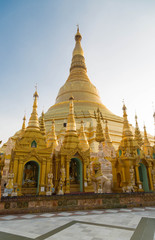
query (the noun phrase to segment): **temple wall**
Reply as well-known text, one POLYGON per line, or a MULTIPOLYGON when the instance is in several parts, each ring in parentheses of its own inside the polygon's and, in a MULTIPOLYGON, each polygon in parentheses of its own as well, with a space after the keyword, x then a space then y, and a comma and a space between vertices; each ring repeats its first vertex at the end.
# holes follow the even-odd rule
POLYGON ((70 195, 56 196, 58 195, 48 196, 30 197, 6 198, 1 200, 0 205, 0 214, 31 213, 48 212, 63 211, 86 210, 98 209, 121 208, 127 208, 138 207, 151 206, 155 206, 155 193, 122 193, 118 194, 114 193, 110 194, 93 194, 89 194, 70 195))

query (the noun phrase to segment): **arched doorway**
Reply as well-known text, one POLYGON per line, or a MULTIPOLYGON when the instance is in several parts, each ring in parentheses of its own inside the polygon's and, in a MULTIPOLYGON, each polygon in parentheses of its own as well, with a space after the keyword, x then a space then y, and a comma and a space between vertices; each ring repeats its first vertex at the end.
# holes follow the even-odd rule
POLYGON ((138 167, 139 171, 140 181, 142 182, 142 186, 144 191, 147 192, 149 192, 150 191, 148 181, 147 171, 145 165, 143 163, 139 163, 139 169, 138 167))
POLYGON ((70 162, 70 171, 69 169, 70 177, 70 192, 83 192, 83 171, 82 162, 77 158, 72 158, 70 162))
POLYGON ((31 195, 35 195, 39 193, 39 183, 40 173, 40 169, 39 164, 35 161, 30 161, 25 164, 23 173, 22 190, 22 194, 31 195))

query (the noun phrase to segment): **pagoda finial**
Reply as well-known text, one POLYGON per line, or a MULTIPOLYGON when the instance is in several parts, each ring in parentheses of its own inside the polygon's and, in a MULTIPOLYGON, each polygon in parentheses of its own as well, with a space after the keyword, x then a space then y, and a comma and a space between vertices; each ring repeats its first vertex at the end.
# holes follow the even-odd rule
MULTIPOLYGON (((82 37, 79 31, 79 27, 77 24, 77 32, 75 36, 75 40, 76 42, 75 47, 73 51, 73 57, 76 56, 81 56, 83 58, 84 57, 84 53, 82 47, 81 48, 81 43, 82 37)), ((85 62, 84 62, 83 61, 83 66, 86 70, 85 62)), ((72 66, 74 64, 73 58, 72 60, 72 66)), ((77 61, 77 59, 74 59, 75 60, 77 61)), ((84 58, 83 60, 84 61, 84 58)))
POLYGON ((144 125, 144 145, 150 145, 148 138, 145 124, 144 125))
POLYGON ((46 131, 45 133, 45 124, 44 115, 44 111, 42 111, 42 114, 40 120, 40 130, 43 136, 44 134, 45 136, 46 131))
POLYGON ((79 24, 75 25, 77 26, 77 33, 79 33, 79 24))
POLYGON ((27 129, 32 129, 39 130, 40 128, 39 129, 39 124, 37 110, 37 99, 39 96, 37 90, 36 90, 33 96, 34 98, 33 108, 30 119, 29 120, 28 126, 27 129))
POLYGON ((70 103, 69 108, 69 112, 67 125, 66 129, 67 133, 69 131, 76 131, 76 125, 74 115, 74 104, 73 100, 74 102, 74 98, 72 95, 69 99, 70 103))
POLYGON ((126 114, 126 111, 127 109, 123 98, 123 102, 122 100, 123 104, 123 105, 122 109, 125 114, 126 114))
POLYGON ((135 114, 135 124, 136 122, 134 137, 139 146, 141 147, 143 143, 142 137, 140 132, 137 120, 137 114, 135 114))
POLYGON ((77 25, 77 32, 75 36, 76 43, 77 41, 81 41, 82 37, 79 31, 79 25, 77 25))
POLYGON ((51 130, 48 135, 47 146, 50 147, 53 143, 53 147, 56 147, 58 144, 57 137, 55 131, 55 123, 54 119, 52 119, 52 123, 51 130))
POLYGON ((23 118, 22 130, 24 130, 24 132, 26 128, 25 124, 26 118, 25 114, 23 118))
POLYGON ((85 151, 88 149, 89 149, 89 145, 84 129, 84 123, 85 122, 81 121, 81 126, 79 136, 79 147, 85 151))
POLYGON ((123 126, 123 133, 122 137, 128 137, 126 136, 131 137, 133 136, 131 130, 130 131, 130 127, 127 117, 126 109, 127 111, 127 109, 123 100, 123 108, 122 106, 123 114, 123 119, 124 117, 123 126))
POLYGON ((102 126, 101 121, 101 114, 99 108, 97 110, 96 118, 97 122, 96 131, 96 136, 95 140, 98 142, 103 142, 105 139, 102 126))
POLYGON ((109 134, 108 122, 109 121, 105 120, 105 136, 106 142, 110 145, 112 145, 112 141, 109 134))

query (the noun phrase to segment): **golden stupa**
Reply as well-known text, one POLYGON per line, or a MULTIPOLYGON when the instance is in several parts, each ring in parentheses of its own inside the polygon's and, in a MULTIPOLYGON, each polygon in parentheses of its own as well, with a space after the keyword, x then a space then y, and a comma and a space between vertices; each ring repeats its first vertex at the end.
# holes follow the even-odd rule
POLYGON ((65 128, 67 120, 68 112, 69 99, 72 95, 74 97, 74 101, 75 115, 77 125, 77 129, 80 129, 81 124, 81 120, 83 120, 85 124, 85 128, 87 136, 89 143, 94 150, 97 149, 95 145, 93 146, 95 128, 96 126, 96 122, 94 112, 99 108, 104 120, 108 121, 109 131, 114 146, 117 148, 121 140, 123 123, 123 119, 121 117, 117 116, 107 109, 102 103, 100 97, 96 88, 91 82, 89 78, 88 78, 83 49, 82 50, 81 43, 82 37, 79 31, 79 28, 77 28, 77 32, 75 36, 75 47, 73 51, 72 59, 69 76, 65 83, 60 89, 57 96, 55 104, 49 108, 49 109, 45 114, 45 118, 46 132, 49 132, 52 124, 52 120, 55 119, 56 132, 58 136, 61 132, 65 131, 65 128))

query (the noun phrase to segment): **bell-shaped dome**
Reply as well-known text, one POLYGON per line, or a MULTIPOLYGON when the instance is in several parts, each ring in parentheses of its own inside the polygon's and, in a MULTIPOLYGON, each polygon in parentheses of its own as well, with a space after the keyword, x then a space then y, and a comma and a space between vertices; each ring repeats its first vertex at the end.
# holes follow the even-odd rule
POLYGON ((101 103, 100 96, 99 98, 98 92, 95 86, 92 84, 87 75, 87 71, 83 50, 81 46, 81 41, 82 37, 80 33, 79 32, 79 28, 78 28, 76 33, 75 38, 76 43, 74 48, 73 53, 69 76, 66 82, 60 89, 58 95, 56 99, 56 103, 67 101, 71 95, 73 95, 75 100, 88 100, 92 102, 94 102, 101 103))
POLYGON ((99 108, 104 118, 108 120, 110 132, 112 136, 113 143, 116 143, 116 145, 121 141, 122 131, 122 126, 123 120, 121 117, 117 116, 107 109, 102 103, 96 87, 92 84, 87 75, 87 70, 85 62, 84 54, 83 50, 81 46, 81 41, 82 37, 80 33, 78 27, 75 37, 75 47, 73 51, 71 64, 69 76, 65 83, 60 89, 57 96, 55 104, 49 108, 45 115, 46 132, 50 131, 52 123, 52 119, 55 119, 55 123, 56 131, 58 135, 61 130, 67 122, 68 113, 69 105, 69 99, 72 95, 74 98, 74 106, 75 118, 77 126, 77 130, 81 124, 81 120, 85 119, 84 120, 87 125, 91 124, 92 126, 96 126, 96 120, 94 116, 94 112, 99 108))

